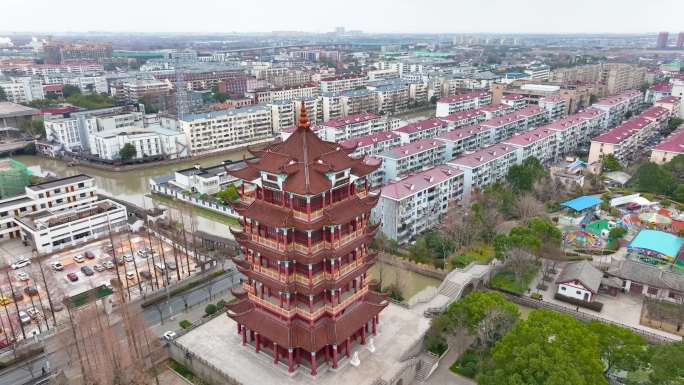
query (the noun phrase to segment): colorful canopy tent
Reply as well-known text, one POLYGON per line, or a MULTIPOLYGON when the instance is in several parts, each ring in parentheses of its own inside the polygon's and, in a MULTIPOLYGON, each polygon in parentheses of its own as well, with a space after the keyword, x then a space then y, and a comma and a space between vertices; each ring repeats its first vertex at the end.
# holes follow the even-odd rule
POLYGON ((561 203, 561 206, 570 208, 577 212, 580 212, 597 206, 601 204, 602 200, 595 196, 580 196, 570 200, 561 203))
POLYGON ((643 222, 658 225, 667 225, 671 223, 671 219, 667 216, 652 212, 646 212, 648 213, 643 213, 639 215, 639 219, 643 222))
POLYGON ((673 262, 677 257, 684 243, 684 239, 673 234, 656 230, 644 229, 640 231, 628 245, 628 250, 648 257, 657 258, 669 262, 673 262))
POLYGON ((586 226, 585 230, 588 232, 593 234, 597 236, 606 237, 609 235, 610 230, 616 226, 615 223, 610 221, 606 219, 595 221, 586 226))

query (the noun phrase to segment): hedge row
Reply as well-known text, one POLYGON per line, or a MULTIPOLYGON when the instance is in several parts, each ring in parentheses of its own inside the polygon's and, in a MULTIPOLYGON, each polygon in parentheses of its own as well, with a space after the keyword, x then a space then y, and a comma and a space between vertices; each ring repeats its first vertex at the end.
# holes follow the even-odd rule
POLYGON ((554 296, 555 299, 585 308, 598 312, 602 311, 603 303, 596 301, 589 302, 571 297, 566 296, 559 293, 556 293, 554 296))

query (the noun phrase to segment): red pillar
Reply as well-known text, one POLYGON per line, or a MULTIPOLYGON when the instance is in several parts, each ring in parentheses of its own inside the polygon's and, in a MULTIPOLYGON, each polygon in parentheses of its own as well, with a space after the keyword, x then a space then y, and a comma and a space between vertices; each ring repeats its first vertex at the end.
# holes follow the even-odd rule
POLYGON ((361 329, 361 345, 365 345, 366 329, 367 328, 363 327, 361 329))
POLYGON ((332 367, 333 369, 337 369, 338 365, 338 352, 337 345, 332 345, 332 367))
POLYGON ((314 376, 317 374, 317 367, 316 352, 311 352, 311 375, 314 376))
POLYGON ((243 346, 246 345, 247 341, 247 329, 246 327, 242 327, 242 342, 243 346))
POLYGON ((274 364, 278 364, 279 358, 279 348, 277 344, 278 343, 273 343, 274 359, 274 364))
POLYGON ((330 354, 329 350, 330 346, 328 345, 326 345, 324 349, 324 354, 325 362, 328 363, 329 363, 330 357, 329 359, 330 354))
POLYGON ((346 340, 345 345, 345 352, 348 359, 350 356, 350 341, 349 336, 346 340))
POLYGON ((377 335, 377 321, 376 316, 373 316, 372 319, 372 333, 374 336, 377 335))
POLYGON ((255 333, 255 349, 256 353, 259 353, 260 351, 260 335, 257 333, 255 333))
POLYGON ((250 342, 254 342, 255 332, 252 330, 250 330, 250 342))
POLYGON ((236 322, 237 326, 237 330, 238 336, 241 332, 241 324, 237 323, 236 322))
POLYGON ((290 373, 294 371, 293 360, 293 350, 292 348, 288 348, 288 372, 290 372, 290 373))

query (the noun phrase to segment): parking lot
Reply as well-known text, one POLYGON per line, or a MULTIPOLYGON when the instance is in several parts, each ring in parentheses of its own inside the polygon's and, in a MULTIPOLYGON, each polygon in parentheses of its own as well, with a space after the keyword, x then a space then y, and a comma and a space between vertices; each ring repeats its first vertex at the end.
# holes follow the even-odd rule
MULTIPOLYGON (((33 261, 15 269, 10 267, 0 277, 0 348, 2 348, 3 333, 10 337, 14 334, 19 339, 23 338, 21 333, 22 317, 25 334, 45 332, 47 327, 53 328, 54 323, 49 303, 51 299, 55 313, 55 319, 58 324, 66 321, 69 317, 62 304, 64 299, 101 285, 121 282, 123 295, 127 301, 145 295, 186 278, 196 270, 194 260, 186 258, 182 248, 175 248, 168 244, 162 243, 156 238, 138 234, 121 234, 109 239, 98 240, 71 250, 57 252, 41 262, 33 261)), ((16 264, 19 258, 26 258, 22 253, 10 262, 16 264)))

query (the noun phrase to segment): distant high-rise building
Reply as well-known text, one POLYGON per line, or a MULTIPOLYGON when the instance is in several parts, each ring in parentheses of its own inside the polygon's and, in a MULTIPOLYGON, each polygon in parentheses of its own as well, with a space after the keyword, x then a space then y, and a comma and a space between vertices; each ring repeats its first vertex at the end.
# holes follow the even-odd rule
POLYGON ((667 46, 668 38, 668 32, 660 32, 658 35, 656 44, 656 48, 657 48, 661 49, 666 47, 667 46))
POLYGON ((680 32, 678 35, 678 37, 676 45, 677 48, 683 48, 684 46, 684 32, 680 32))
POLYGON ((335 33, 339 35, 343 35, 345 32, 345 27, 336 27, 335 29, 335 33))

